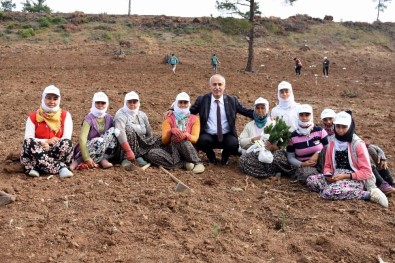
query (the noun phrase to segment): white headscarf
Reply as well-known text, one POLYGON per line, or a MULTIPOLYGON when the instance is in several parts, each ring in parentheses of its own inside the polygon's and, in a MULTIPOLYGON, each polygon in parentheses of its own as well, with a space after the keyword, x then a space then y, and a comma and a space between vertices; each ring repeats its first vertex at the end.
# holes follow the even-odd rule
POLYGON ((123 108, 122 108, 124 112, 133 117, 134 117, 138 114, 140 106, 140 102, 138 94, 136 92, 132 91, 133 92, 130 92, 125 95, 124 104, 123 108), (129 101, 130 100, 138 100, 136 109, 131 111, 127 105, 127 101, 129 101))
POLYGON ((310 113, 310 118, 308 121, 304 122, 299 119, 301 118, 298 118, 298 126, 297 130, 298 134, 307 136, 308 135, 309 135, 314 126, 313 117, 313 111, 311 106, 307 104, 303 104, 299 106, 298 115, 301 113, 310 113))
POLYGON ((293 93, 292 86, 289 82, 285 81, 282 81, 278 86, 278 94, 279 106, 284 109, 290 108, 291 107, 296 104, 293 93), (280 91, 282 90, 285 89, 289 90, 290 95, 289 95, 288 99, 282 99, 280 95, 280 91))
POLYGON ((92 101, 92 106, 90 110, 90 114, 91 113, 97 118, 104 118, 109 105, 109 101, 107 95, 103 92, 98 92, 94 94, 92 101), (106 102, 105 108, 102 110, 97 109, 95 105, 96 102, 106 102))
POLYGON ((174 102, 174 114, 179 115, 186 115, 190 113, 189 109, 190 107, 190 99, 189 95, 186 92, 182 92, 178 94, 174 102), (179 108, 178 105, 178 101, 188 101, 188 107, 184 109, 179 108))
POLYGON ((61 98, 59 89, 53 85, 51 85, 47 87, 43 90, 42 97, 41 108, 42 108, 44 112, 57 112, 60 108, 60 102, 61 98), (58 105, 52 108, 48 107, 45 103, 45 96, 49 94, 54 94, 58 96, 58 105))

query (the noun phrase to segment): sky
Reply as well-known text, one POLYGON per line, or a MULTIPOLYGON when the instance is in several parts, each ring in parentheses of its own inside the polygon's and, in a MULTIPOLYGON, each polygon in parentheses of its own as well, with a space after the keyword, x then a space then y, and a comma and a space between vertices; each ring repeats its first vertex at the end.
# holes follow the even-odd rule
MULTIPOLYGON (((373 0, 299 0, 291 6, 284 3, 284 0, 258 0, 263 17, 274 16, 284 18, 298 14, 306 14, 313 17, 322 18, 326 15, 330 15, 334 17, 334 21, 339 22, 343 21, 374 22, 377 16, 377 11, 375 8, 378 3, 373 0)), ((195 17, 208 16, 212 15, 215 17, 223 15, 216 10, 215 5, 216 0, 132 0, 131 14, 144 15, 161 15, 172 16, 195 17)), ((53 11, 67 13, 77 11, 81 11, 88 14, 127 14, 129 0, 47 0, 46 3, 53 11)), ((385 22, 395 22, 395 1, 391 1, 387 6, 384 12, 380 13, 380 21, 385 22)), ((21 1, 14 1, 17 5, 17 10, 21 9, 21 1)))

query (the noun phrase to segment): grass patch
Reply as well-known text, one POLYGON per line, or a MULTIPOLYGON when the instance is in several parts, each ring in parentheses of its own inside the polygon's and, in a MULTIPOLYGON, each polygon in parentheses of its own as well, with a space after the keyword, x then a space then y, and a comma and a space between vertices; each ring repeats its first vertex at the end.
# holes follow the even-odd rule
POLYGON ((344 97, 349 98, 354 98, 358 97, 359 94, 358 93, 356 90, 352 90, 348 89, 346 90, 345 90, 340 94, 344 97))
POLYGON ((28 28, 30 29, 23 29, 18 31, 18 34, 24 38, 28 38, 34 36, 35 36, 35 32, 33 28, 28 28))
POLYGON ((227 18, 217 18, 220 25, 221 31, 226 34, 233 35, 240 35, 238 34, 244 35, 250 30, 251 26, 248 20, 246 19, 238 19, 230 17, 225 17, 227 18))
POLYGON ((38 22, 40 28, 47 28, 51 26, 52 25, 52 21, 51 17, 46 16, 44 17, 40 17, 37 22, 38 22))

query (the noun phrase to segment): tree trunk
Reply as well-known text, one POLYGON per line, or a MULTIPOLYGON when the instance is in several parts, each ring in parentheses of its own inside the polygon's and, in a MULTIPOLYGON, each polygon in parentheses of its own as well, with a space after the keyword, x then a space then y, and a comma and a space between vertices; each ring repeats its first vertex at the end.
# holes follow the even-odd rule
POLYGON ((247 64, 245 70, 245 71, 250 72, 254 71, 253 70, 254 52, 254 25, 255 27, 254 20, 254 14, 255 8, 254 10, 255 5, 254 0, 250 0, 250 11, 249 16, 250 14, 249 20, 251 27, 249 34, 249 38, 248 43, 249 41, 248 52, 248 57, 247 64))
POLYGON ((381 2, 381 0, 378 1, 377 11, 378 9, 377 16, 377 20, 375 21, 379 21, 379 17, 381 2))
POLYGON ((129 0, 128 12, 128 16, 130 16, 131 12, 131 0, 129 0))

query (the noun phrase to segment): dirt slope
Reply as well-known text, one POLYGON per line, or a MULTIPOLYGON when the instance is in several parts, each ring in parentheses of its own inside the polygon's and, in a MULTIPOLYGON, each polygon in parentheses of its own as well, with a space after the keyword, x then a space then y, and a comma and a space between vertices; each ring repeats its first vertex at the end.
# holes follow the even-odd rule
MULTIPOLYGON (((358 133, 368 140, 381 146, 387 153, 390 166, 394 168, 394 80, 393 71, 395 54, 373 47, 357 50, 326 51, 313 49, 306 52, 279 46, 256 47, 256 74, 244 73, 245 52, 244 48, 167 45, 155 45, 155 51, 140 55, 150 46, 129 52, 125 60, 113 60, 111 45, 89 42, 76 45, 32 44, 0 45, 1 108, 0 145, 1 162, 0 189, 17 195, 17 202, 0 208, 0 262, 375 262, 378 254, 389 262, 395 261, 395 209, 394 197, 389 199, 389 209, 383 209, 377 204, 362 201, 332 202, 322 200, 302 186, 285 178, 259 180, 246 176, 239 171, 237 158, 233 157, 229 166, 207 166, 206 173, 197 176, 178 169, 172 172, 195 190, 193 194, 181 194, 174 192, 174 182, 157 168, 149 168, 146 173, 128 172, 119 168, 77 172, 74 178, 65 180, 27 177, 22 173, 12 173, 4 171, 12 165, 4 159, 10 153, 21 150, 24 132, 24 123, 28 113, 39 105, 43 88, 51 83, 58 86, 62 93, 61 106, 71 112, 74 122, 73 142, 77 142, 82 118, 89 110, 93 93, 100 90, 106 92, 110 99, 109 113, 113 114, 122 106, 125 93, 135 89, 140 95, 142 104, 141 109, 147 113, 155 133, 159 134, 162 114, 180 91, 186 91, 194 98, 208 91, 207 83, 210 76, 209 61, 211 52, 216 52, 221 61, 220 72, 226 77, 228 93, 239 97, 243 105, 250 106, 258 96, 263 96, 274 106, 277 99, 276 93, 277 85, 281 80, 288 80, 293 84, 296 101, 313 105, 316 122, 325 107, 353 110, 358 133), (161 63, 164 55, 175 52, 182 61, 174 76, 168 66, 161 63), (321 60, 323 55, 327 55, 332 62, 329 79, 321 76, 321 60), (295 77, 291 58, 297 54, 304 64, 303 76, 295 77), (345 93, 356 93, 356 98, 343 97, 345 93), (242 188, 241 193, 233 188, 242 188)), ((238 127, 239 133, 248 119, 239 116, 238 127)))

